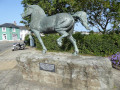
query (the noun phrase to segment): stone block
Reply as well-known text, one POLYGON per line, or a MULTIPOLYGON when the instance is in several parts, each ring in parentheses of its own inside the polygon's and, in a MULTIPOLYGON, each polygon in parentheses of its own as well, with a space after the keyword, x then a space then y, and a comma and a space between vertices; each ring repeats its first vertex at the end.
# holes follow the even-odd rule
POLYGON ((42 84, 48 86, 56 87, 61 89, 62 90, 113 90, 113 83, 112 68, 110 60, 108 58, 92 56, 72 56, 71 54, 65 53, 58 53, 50 52, 46 54, 42 54, 38 52, 34 53, 30 52, 32 53, 26 53, 22 54, 17 58, 18 66, 22 73, 24 79, 29 80, 38 81, 42 84), (40 63, 43 63, 44 68, 42 71, 41 68, 40 63), (51 68, 55 69, 55 71, 50 71, 51 68), (52 67, 55 66, 54 68, 52 67))

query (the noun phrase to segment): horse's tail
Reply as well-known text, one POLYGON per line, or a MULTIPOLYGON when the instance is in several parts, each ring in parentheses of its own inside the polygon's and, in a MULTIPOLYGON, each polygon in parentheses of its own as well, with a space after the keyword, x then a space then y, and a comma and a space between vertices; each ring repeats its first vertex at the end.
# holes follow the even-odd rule
POLYGON ((86 12, 82 11, 78 11, 80 12, 77 12, 73 15, 72 15, 75 20, 76 21, 80 20, 82 25, 87 29, 90 30, 87 23, 87 16, 86 12))

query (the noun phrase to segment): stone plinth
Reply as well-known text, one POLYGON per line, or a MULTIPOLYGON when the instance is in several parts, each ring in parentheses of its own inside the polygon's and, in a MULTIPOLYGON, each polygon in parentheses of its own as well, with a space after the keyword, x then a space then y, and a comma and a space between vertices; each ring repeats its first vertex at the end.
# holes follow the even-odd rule
POLYGON ((25 53, 20 55, 17 59, 18 65, 23 74, 23 78, 27 80, 31 80, 41 82, 39 83, 47 86, 61 88, 61 90, 114 90, 111 88, 113 88, 112 69, 111 62, 106 58, 101 57, 89 56, 72 56, 71 54, 55 53, 52 52, 52 53, 43 54, 39 53, 35 52, 37 53, 25 53), (41 67, 40 63, 49 65, 47 66, 43 70, 42 71, 40 67, 41 67), (51 68, 55 69, 51 72, 50 70, 46 71, 44 70, 51 68), (51 65, 55 66, 55 67, 49 66, 51 65))

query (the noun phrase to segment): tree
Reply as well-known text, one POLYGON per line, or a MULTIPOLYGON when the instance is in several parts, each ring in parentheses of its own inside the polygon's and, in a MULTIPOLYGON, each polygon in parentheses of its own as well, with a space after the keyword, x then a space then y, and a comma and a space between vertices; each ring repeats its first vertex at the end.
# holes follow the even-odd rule
POLYGON ((22 3, 24 6, 25 8, 26 4, 34 5, 32 4, 34 4, 38 5, 43 8, 43 9, 47 15, 53 15, 57 13, 67 12, 71 12, 72 11, 70 7, 73 5, 69 5, 75 2, 74 0, 23 0, 22 3))
MULTIPOLYGON (((71 3, 75 1, 73 0, 68 1, 70 0, 23 0, 22 3, 24 7, 25 8, 26 8, 26 4, 34 5, 32 4, 38 5, 43 8, 43 9, 48 16, 53 15, 57 13, 67 12, 71 12, 72 11, 69 4, 68 5, 69 1, 71 3)), ((21 23, 24 23, 25 25, 29 24, 30 20, 30 17, 25 17, 23 22, 22 20, 21 23)))
MULTIPOLYGON (((29 5, 35 4, 41 6, 47 15, 53 15, 57 13, 67 12, 68 13, 73 14, 78 11, 82 11, 80 10, 87 12, 88 16, 88 23, 91 25, 89 26, 96 27, 99 31, 100 32, 104 34, 108 32, 107 28, 110 23, 114 26, 113 27, 114 29, 116 25, 115 23, 120 21, 120 3, 117 3, 113 0, 23 0, 22 3, 24 6, 25 8, 26 4, 31 4, 29 5)), ((28 16, 27 18, 24 19, 29 23, 30 20, 28 16)), ((23 23, 25 23, 24 21, 23 23)))
POLYGON ((119 30, 120 20, 120 0, 118 3, 118 0, 113 1, 115 2, 115 5, 111 5, 113 6, 112 11, 114 17, 113 18, 112 22, 111 22, 113 26, 112 29, 114 31, 119 30))
MULTIPOLYGON (((89 18, 88 16, 89 22, 89 23, 91 26, 96 27, 99 31, 100 32, 104 34, 108 32, 108 29, 107 28, 109 24, 113 24, 114 26, 114 23, 111 23, 117 20, 118 22, 118 18, 115 18, 117 17, 115 16, 120 17, 120 15, 118 15, 118 11, 117 10, 119 9, 117 5, 114 1, 106 0, 89 0, 86 8, 83 8, 83 10, 85 10, 88 14, 89 18)), ((84 5, 83 7, 85 7, 84 5)))

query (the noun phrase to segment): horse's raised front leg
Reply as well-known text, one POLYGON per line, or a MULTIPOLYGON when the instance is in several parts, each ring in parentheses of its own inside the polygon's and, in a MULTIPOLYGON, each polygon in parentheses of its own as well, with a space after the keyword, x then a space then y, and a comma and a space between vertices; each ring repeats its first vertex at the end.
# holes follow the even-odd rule
POLYGON ((76 56, 79 52, 76 42, 76 41, 73 37, 72 35, 71 35, 67 37, 71 42, 73 45, 75 49, 74 53, 72 54, 76 56))
POLYGON ((36 30, 32 30, 38 39, 40 43, 41 44, 43 49, 43 53, 46 53, 47 50, 40 36, 40 32, 36 30))
POLYGON ((61 36, 61 37, 57 39, 57 44, 60 46, 62 46, 62 40, 63 38, 68 36, 69 34, 65 31, 56 31, 63 36, 61 36))

